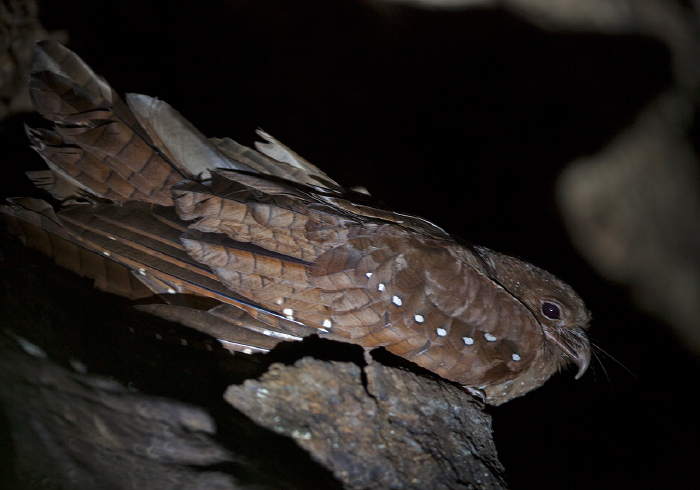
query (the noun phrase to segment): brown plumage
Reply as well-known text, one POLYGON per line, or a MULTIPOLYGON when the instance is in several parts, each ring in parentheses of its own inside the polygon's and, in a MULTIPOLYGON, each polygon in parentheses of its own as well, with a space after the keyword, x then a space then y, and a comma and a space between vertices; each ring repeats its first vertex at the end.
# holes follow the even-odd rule
POLYGON ((253 150, 228 139, 206 139, 167 103, 146 96, 129 94, 125 102, 75 54, 58 44, 46 41, 38 44, 29 85, 37 111, 57 124, 53 130, 27 130, 32 144, 51 168, 30 176, 64 203, 58 212, 40 199, 14 199, 1 209, 9 228, 29 245, 53 256, 59 264, 95 279, 98 287, 136 299, 156 293, 168 302, 147 307, 151 312, 212 333, 230 349, 246 352, 264 352, 283 340, 297 340, 312 333, 373 348, 381 346, 470 389, 482 391, 488 403, 499 404, 540 386, 569 361, 578 365, 578 377, 587 369, 591 350, 584 330, 591 319, 581 299, 570 287, 552 275, 523 261, 477 246, 464 244, 424 219, 377 208, 367 194, 348 190, 264 132, 257 132, 266 142, 253 150))

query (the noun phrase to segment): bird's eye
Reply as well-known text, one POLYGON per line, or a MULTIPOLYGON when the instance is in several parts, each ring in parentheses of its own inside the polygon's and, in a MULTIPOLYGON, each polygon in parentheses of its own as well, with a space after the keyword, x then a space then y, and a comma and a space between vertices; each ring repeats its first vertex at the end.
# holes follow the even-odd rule
POLYGON ((554 320, 560 319, 561 313, 559 306, 551 302, 544 301, 541 308, 543 315, 548 318, 554 320))

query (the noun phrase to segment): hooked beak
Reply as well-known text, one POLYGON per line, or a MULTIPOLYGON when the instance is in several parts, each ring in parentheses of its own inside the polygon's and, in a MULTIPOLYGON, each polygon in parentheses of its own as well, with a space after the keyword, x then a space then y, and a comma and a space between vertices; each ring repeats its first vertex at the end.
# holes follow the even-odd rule
POLYGON ((589 340, 584 330, 580 327, 576 327, 572 329, 561 329, 551 330, 544 327, 544 333, 546 338, 560 349, 573 362, 578 366, 578 371, 574 379, 579 379, 585 372, 590 364, 591 352, 589 340))

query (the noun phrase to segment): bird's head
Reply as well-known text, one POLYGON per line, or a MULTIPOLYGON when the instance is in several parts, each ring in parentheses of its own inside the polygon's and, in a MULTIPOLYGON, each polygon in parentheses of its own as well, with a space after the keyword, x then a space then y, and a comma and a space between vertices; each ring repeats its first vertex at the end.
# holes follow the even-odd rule
POLYGON ((583 301, 573 288, 554 275, 522 260, 489 250, 482 254, 489 276, 526 306, 541 325, 546 348, 557 353, 561 361, 559 367, 572 361, 578 368, 576 379, 580 378, 589 366, 591 355, 590 343, 586 331, 591 320, 591 316, 583 301))

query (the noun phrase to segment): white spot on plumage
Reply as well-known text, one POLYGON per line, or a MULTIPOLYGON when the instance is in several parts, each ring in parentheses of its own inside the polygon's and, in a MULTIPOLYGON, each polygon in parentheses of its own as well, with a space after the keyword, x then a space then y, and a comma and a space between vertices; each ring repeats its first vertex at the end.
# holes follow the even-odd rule
POLYGON ((146 270, 143 268, 139 268, 138 271, 139 274, 145 276, 146 274, 146 270))
POLYGON ((263 333, 263 334, 271 337, 284 339, 287 340, 293 340, 298 341, 302 340, 302 338, 297 336, 291 335, 285 333, 272 331, 270 330, 265 330, 261 332, 263 333))
POLYGON ((248 348, 244 348, 242 352, 246 354, 251 354, 253 353, 252 349, 248 348))
POLYGON ((110 235, 109 237, 108 235, 108 239, 111 240, 116 241, 116 238, 115 237, 110 235))
POLYGON ((512 357, 513 361, 519 361, 521 360, 521 356, 516 353, 513 353, 511 357, 512 357))
POLYGON ((385 285, 383 283, 379 283, 377 289, 380 291, 384 291, 385 289, 385 285))
POLYGON ((373 274, 372 272, 368 272, 364 275, 368 278, 371 278, 373 274))
POLYGON ((441 337, 445 337, 447 334, 447 330, 442 328, 438 328, 436 331, 437 335, 441 337))
POLYGON ((497 337, 492 334, 488 332, 484 332, 484 337, 487 341, 492 342, 496 341, 497 339, 497 337))
POLYGON ((396 305, 397 306, 401 306, 402 304, 402 299, 397 296, 392 296, 392 303, 396 305))
POLYGON ((175 289, 171 288, 168 288, 167 291, 167 293, 171 294, 175 294, 176 293, 175 289))
POLYGON ((419 314, 418 314, 414 316, 414 320, 418 323, 423 323, 425 320, 423 316, 419 314))
POLYGON ((109 256, 107 257, 111 256, 111 253, 108 251, 104 251, 102 252, 105 256, 109 256))
POLYGON ((325 319, 322 324, 322 326, 326 329, 330 329, 332 326, 332 321, 329 319, 325 319))
POLYGON ((284 298, 280 297, 281 298, 277 298, 275 301, 276 304, 279 305, 283 304, 284 300, 284 298))
POLYGON ((466 336, 462 338, 462 339, 466 346, 467 345, 473 345, 474 343, 474 339, 466 336))
POLYGON ((74 370, 80 374, 86 374, 88 370, 87 366, 81 362, 75 359, 70 358, 72 359, 69 359, 69 363, 74 370))
POLYGON ((293 309, 289 308, 285 308, 283 311, 283 313, 286 317, 287 319, 292 320, 294 319, 294 313, 293 309))
POLYGON ((46 358, 48 357, 45 351, 38 346, 21 337, 12 335, 20 345, 24 351, 28 354, 38 358, 46 358))

